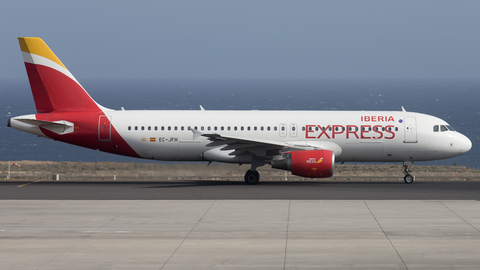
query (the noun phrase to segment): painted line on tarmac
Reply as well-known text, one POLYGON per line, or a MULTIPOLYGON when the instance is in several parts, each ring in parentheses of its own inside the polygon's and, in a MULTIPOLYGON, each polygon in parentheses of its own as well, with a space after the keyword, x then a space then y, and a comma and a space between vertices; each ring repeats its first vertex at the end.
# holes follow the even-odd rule
POLYGON ((17 186, 19 188, 26 186, 30 184, 32 184, 43 180, 41 179, 37 180, 36 180, 32 182, 24 184, 17 186))

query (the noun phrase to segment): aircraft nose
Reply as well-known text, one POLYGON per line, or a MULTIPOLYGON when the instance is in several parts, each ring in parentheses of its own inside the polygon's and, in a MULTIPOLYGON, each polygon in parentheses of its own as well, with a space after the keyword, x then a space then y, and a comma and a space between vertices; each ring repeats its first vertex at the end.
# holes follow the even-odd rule
POLYGON ((463 135, 461 136, 463 137, 459 138, 458 146, 460 149, 461 154, 467 153, 471 148, 472 147, 472 143, 470 139, 463 135))

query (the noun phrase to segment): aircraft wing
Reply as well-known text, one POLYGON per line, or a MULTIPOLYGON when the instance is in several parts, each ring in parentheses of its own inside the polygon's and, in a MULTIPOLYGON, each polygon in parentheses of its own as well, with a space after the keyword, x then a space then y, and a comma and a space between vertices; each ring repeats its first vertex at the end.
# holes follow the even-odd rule
POLYGON ((322 149, 308 144, 304 141, 296 142, 285 142, 252 138, 224 135, 216 133, 200 134, 212 142, 206 145, 209 147, 219 147, 221 151, 230 151, 229 155, 233 155, 238 156, 248 154, 252 154, 262 159, 267 160, 276 155, 280 155, 284 152, 299 150, 311 150, 322 149))

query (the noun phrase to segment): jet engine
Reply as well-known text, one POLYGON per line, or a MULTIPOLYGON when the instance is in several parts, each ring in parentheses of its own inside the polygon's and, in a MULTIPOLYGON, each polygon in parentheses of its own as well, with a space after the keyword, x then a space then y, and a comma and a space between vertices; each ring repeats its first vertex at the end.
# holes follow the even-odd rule
POLYGON ((335 155, 332 151, 328 150, 308 150, 306 151, 294 151, 285 153, 285 158, 277 160, 272 160, 272 168, 280 169, 284 170, 291 171, 293 175, 311 178, 322 178, 331 177, 333 173, 335 159, 335 155))

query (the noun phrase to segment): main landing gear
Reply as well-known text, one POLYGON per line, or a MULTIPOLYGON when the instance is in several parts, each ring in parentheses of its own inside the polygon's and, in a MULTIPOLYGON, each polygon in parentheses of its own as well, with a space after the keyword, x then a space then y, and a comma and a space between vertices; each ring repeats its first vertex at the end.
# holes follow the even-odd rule
POLYGON ((410 174, 410 168, 413 164, 413 162, 407 162, 407 161, 403 163, 405 177, 404 175, 404 182, 408 184, 414 183, 415 177, 410 174))
POLYGON ((260 178, 258 171, 255 169, 261 166, 265 165, 265 160, 261 159, 254 155, 252 155, 252 159, 251 166, 250 170, 246 171, 244 179, 245 179, 245 183, 249 185, 254 185, 258 183, 260 178))
POLYGON ((246 184, 250 185, 254 185, 258 183, 260 178, 259 174, 257 170, 248 170, 245 175, 244 179, 245 179, 246 184))

